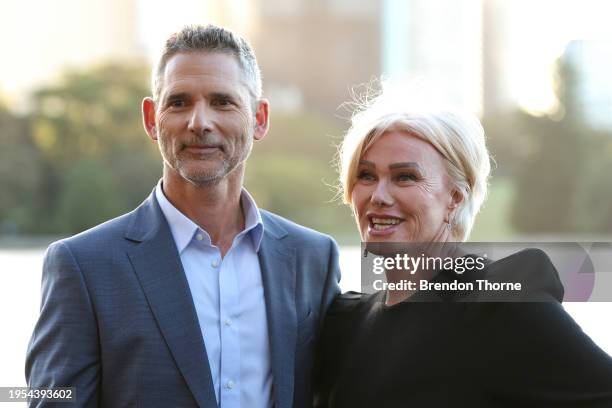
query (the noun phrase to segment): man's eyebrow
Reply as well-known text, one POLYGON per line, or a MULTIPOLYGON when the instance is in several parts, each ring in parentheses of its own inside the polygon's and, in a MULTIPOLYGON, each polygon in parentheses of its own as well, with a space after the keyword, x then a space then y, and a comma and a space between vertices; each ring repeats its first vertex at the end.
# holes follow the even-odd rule
MULTIPOLYGON (((228 92, 212 92, 206 96, 210 99, 224 100, 235 101, 241 101, 238 95, 228 92)), ((164 104, 170 102, 178 100, 186 100, 192 97, 189 92, 177 92, 175 93, 169 93, 163 98, 164 104)))
POLYGON ((189 94, 185 92, 178 92, 176 93, 171 93, 167 95, 166 96, 164 99, 165 102, 170 101, 185 99, 189 98, 189 94))
POLYGON ((212 99, 219 99, 226 100, 239 101, 240 99, 237 95, 232 93, 226 92, 213 92, 208 95, 212 99))
POLYGON ((420 165, 416 162, 397 162, 399 163, 395 163, 388 165, 389 169, 410 168, 414 168, 420 171, 422 171, 422 169, 420 165))

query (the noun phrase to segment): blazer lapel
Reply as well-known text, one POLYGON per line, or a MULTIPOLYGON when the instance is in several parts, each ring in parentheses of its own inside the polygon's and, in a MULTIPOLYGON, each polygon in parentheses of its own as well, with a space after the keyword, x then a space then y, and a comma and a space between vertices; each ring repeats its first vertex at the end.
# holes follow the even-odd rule
POLYGON ((153 194, 134 213, 126 238, 138 242, 128 254, 161 332, 189 388, 200 406, 217 406, 215 394, 206 351, 189 286, 177 250, 167 223, 153 194))
POLYGON ((263 284, 271 348, 275 406, 279 408, 290 408, 293 404, 294 380, 294 365, 297 330, 297 318, 295 304, 296 271, 295 266, 295 249, 286 247, 279 242, 286 233, 269 222, 269 217, 264 216, 264 233, 259 252, 259 258, 263 284))

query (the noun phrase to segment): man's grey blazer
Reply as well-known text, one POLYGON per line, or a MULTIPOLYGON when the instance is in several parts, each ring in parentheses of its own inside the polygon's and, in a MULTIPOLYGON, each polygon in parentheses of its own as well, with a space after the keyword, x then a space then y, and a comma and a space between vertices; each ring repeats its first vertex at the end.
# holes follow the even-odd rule
MULTIPOLYGON (((76 387, 77 406, 140 407, 213 407, 217 405, 205 347, 191 294, 171 232, 153 192, 138 208, 131 212, 73 237, 52 244, 47 251, 43 268, 41 313, 28 348, 26 363, 26 379, 30 387, 76 387)), ((262 210, 264 233, 259 253, 269 329, 273 377, 273 396, 277 408, 311 406, 311 373, 316 338, 327 307, 339 291, 338 249, 331 238, 262 210)))

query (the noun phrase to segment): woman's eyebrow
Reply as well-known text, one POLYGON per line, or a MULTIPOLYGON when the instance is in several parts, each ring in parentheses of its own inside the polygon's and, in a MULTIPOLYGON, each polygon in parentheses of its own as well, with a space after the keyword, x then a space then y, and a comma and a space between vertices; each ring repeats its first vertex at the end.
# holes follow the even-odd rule
POLYGON ((359 159, 359 165, 364 165, 370 167, 376 167, 374 162, 373 164, 373 162, 361 159, 360 161, 359 159))
POLYGON ((422 171, 421 167, 418 163, 414 162, 400 162, 396 163, 393 163, 388 166, 390 170, 401 168, 413 168, 422 171))

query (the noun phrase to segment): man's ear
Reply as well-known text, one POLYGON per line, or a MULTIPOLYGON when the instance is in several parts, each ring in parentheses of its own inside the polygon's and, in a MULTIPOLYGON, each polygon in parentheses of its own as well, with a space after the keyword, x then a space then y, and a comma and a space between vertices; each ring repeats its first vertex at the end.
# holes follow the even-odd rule
POLYGON ((142 112, 144 129, 151 139, 155 141, 158 139, 156 125, 156 106, 154 100, 150 97, 145 97, 142 102, 142 112))
POLYGON ((267 133, 269 128, 269 102, 265 99, 261 99, 258 103, 255 113, 255 122, 254 139, 259 140, 263 139, 267 133))

